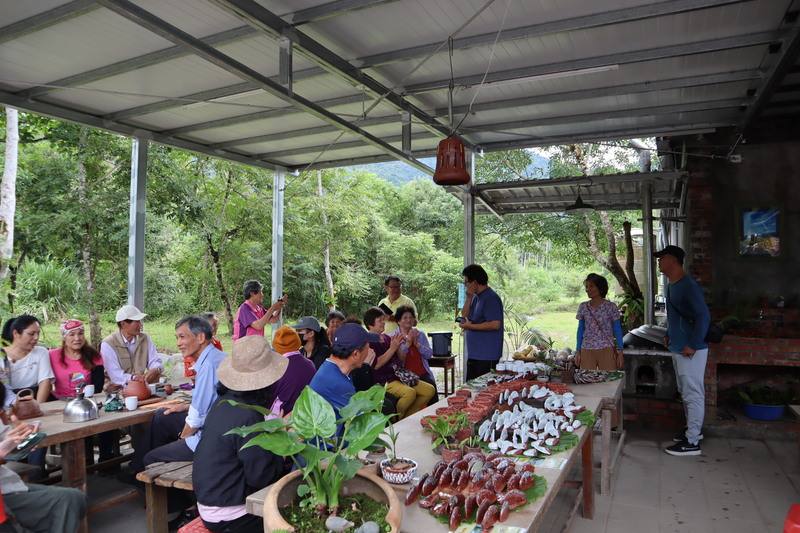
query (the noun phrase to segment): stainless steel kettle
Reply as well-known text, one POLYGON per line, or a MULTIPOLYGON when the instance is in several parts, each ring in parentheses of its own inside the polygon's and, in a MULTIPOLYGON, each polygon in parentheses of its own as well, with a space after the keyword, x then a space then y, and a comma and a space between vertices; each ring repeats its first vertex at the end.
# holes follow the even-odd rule
POLYGON ((89 421, 99 418, 99 414, 97 406, 91 399, 84 398, 84 394, 79 387, 76 391, 77 395, 75 399, 70 400, 66 405, 63 411, 63 421, 72 423, 89 421))

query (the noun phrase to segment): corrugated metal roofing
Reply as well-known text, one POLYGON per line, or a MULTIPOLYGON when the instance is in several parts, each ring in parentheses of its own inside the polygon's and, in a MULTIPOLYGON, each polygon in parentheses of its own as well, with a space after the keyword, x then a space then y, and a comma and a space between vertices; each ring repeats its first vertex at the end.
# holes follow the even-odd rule
POLYGON ((800 68, 794 65, 799 51, 796 0, 497 0, 481 11, 487 0, 134 0, 34 0, 0 3, 0 103, 266 167, 281 165, 296 169, 404 158, 424 169, 416 158, 430 155, 447 130, 447 92, 451 66, 446 37, 455 31, 452 55, 456 120, 461 120, 474 98, 474 104, 459 133, 469 146, 489 150, 563 142, 705 131, 722 127, 744 127, 761 112, 771 114, 800 109, 800 68), (279 80, 280 34, 294 42, 292 91, 269 85, 279 80), (412 112, 412 155, 401 153, 401 109, 412 112), (382 85, 394 91, 364 118, 382 85), (490 83, 480 86, 484 73, 490 83))

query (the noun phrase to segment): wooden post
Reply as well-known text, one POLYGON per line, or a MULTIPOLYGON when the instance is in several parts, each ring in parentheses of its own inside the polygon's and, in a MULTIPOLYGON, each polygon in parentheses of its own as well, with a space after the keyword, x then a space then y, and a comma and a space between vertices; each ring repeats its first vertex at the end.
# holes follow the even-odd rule
POLYGON ((584 435, 585 440, 582 446, 582 482, 583 506, 582 514, 585 519, 593 519, 594 513, 594 498, 593 475, 593 446, 592 448, 593 434, 591 428, 586 428, 584 435))
POLYGON ((167 511, 168 489, 162 486, 158 486, 154 481, 146 484, 146 521, 148 533, 168 533, 168 522, 167 511))
POLYGON ((612 410, 607 406, 601 410, 602 423, 601 442, 602 442, 601 455, 601 493, 605 495, 610 492, 611 476, 611 456, 612 410))
MULTIPOLYGON (((71 487, 79 489, 85 494, 87 493, 86 471, 85 464, 85 444, 83 438, 71 441, 65 442, 61 445, 62 449, 62 484, 71 487)), ((89 531, 88 524, 88 510, 82 521, 79 530, 81 533, 85 533, 89 531)))

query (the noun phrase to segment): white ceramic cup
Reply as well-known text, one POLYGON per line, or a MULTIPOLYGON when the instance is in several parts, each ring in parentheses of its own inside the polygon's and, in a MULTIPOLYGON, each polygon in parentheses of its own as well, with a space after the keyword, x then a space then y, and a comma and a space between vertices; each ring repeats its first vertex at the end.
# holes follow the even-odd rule
POLYGON ((151 395, 155 395, 157 390, 157 384, 148 384, 148 387, 150 391, 151 395))
POLYGON ((137 409, 138 405, 138 397, 134 396, 127 396, 129 397, 125 397, 125 406, 128 411, 132 411, 137 409))
POLYGON ((90 398, 94 395, 95 391, 95 386, 92 384, 88 384, 83 387, 83 393, 85 398, 90 398))

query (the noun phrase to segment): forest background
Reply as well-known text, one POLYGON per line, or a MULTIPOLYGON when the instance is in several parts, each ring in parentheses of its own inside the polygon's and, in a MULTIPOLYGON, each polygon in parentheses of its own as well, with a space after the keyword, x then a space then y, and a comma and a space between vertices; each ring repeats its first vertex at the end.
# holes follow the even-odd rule
MULTIPOLYGON (((391 163, 303 173, 287 177, 285 200, 284 285, 289 297, 287 320, 310 314, 322 319, 331 306, 358 317, 383 296, 382 281, 390 273, 403 279, 404 293, 415 299, 425 331, 456 330, 453 323, 463 258, 463 208, 457 199, 402 163, 391 163)), ((45 323, 43 343, 51 347, 59 343, 57 325, 64 317, 77 317, 92 323, 90 339, 95 343, 114 329, 113 312, 126 301, 131 140, 98 130, 21 112, 14 251, 8 274, 0 287, 0 319, 29 311, 45 323)), ((242 282, 255 278, 270 286, 272 173, 152 143, 148 168, 145 279, 146 328, 162 351, 174 352, 174 321, 183 315, 212 309, 220 315, 220 335, 228 346, 232 317, 242 299, 242 282)), ((491 286, 503 296, 510 328, 537 329, 557 347, 574 347, 576 305, 585 297, 581 282, 590 271, 605 274, 617 289, 610 297, 626 307, 635 323, 642 292, 626 270, 625 230, 639 226, 640 212, 594 213, 589 215, 539 214, 476 217, 476 261, 488 269, 491 286)), ((477 159, 475 183, 637 171, 639 154, 622 141, 608 144, 586 144, 491 153, 477 159)), ((0 136, 5 132, 5 114, 0 112, 0 136)))

